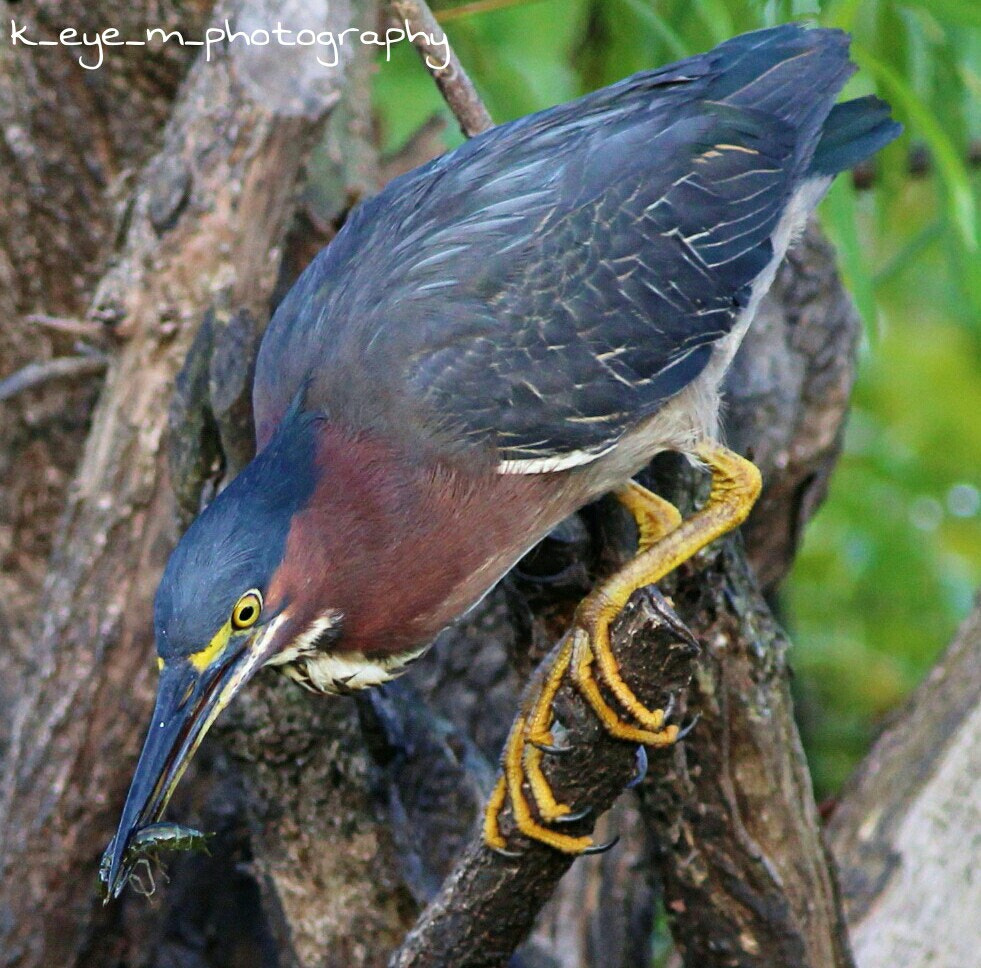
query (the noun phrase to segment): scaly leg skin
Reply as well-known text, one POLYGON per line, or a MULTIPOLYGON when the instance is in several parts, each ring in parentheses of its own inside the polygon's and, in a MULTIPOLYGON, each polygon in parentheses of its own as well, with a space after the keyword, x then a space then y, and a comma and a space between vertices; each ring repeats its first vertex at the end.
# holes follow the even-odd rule
POLYGON ((541 768, 542 750, 551 746, 552 703, 567 671, 609 734, 618 738, 654 746, 670 745, 677 739, 678 727, 664 725, 665 712, 646 708, 624 682, 610 644, 610 625, 636 589, 655 583, 714 540, 743 523, 759 494, 761 482, 756 466, 714 442, 704 442, 693 452, 712 472, 711 492, 704 506, 683 522, 676 508, 632 481, 615 493, 638 522, 638 554, 584 600, 553 661, 533 677, 507 741, 503 761, 504 770, 490 798, 484 820, 484 840, 490 848, 508 854, 497 816, 508 798, 511 802, 517 828, 526 836, 572 855, 598 850, 589 836, 575 837, 557 832, 542 824, 574 818, 568 806, 557 802, 541 768), (597 672, 602 683, 637 725, 625 721, 605 699, 597 681, 597 672), (523 786, 526 779, 541 822, 536 820, 523 786))
POLYGON ((527 768, 530 787, 542 818, 548 821, 559 819, 570 812, 568 807, 556 802, 540 768, 540 750, 536 744, 550 746, 553 741, 550 730, 552 703, 570 664, 572 652, 571 640, 565 637, 553 661, 539 668, 530 680, 522 701, 521 709, 510 730, 502 759, 503 775, 499 778, 485 810, 483 833, 487 846, 507 856, 512 855, 500 830, 498 816, 507 798, 511 801, 516 824, 521 831, 531 838, 568 853, 579 854, 588 850, 593 843, 590 837, 574 837, 551 830, 536 821, 523 788, 527 768))
MULTIPOLYGON (((588 851, 594 845, 590 837, 574 837, 551 830, 536 822, 524 792, 523 784, 526 779, 539 816, 546 823, 574 818, 569 806, 557 802, 542 769, 543 750, 552 747, 554 742, 551 731, 553 701, 575 653, 577 638, 566 635, 552 663, 536 671, 524 695, 521 710, 509 733, 503 758, 504 769, 489 800, 484 819, 484 838, 488 846, 505 855, 509 854, 498 824, 498 813, 509 796, 513 805, 517 825, 522 832, 534 839, 569 853, 580 854, 588 851)), ((638 531, 638 548, 644 550, 680 523, 682 517, 675 507, 631 480, 615 494, 634 517, 638 531)), ((643 730, 623 738, 648 739, 650 734, 643 730)))
POLYGON ((610 625, 636 589, 655 583, 714 540, 727 533, 745 520, 759 494, 761 483, 759 472, 752 463, 713 442, 704 442, 694 453, 711 470, 712 480, 710 495, 702 508, 638 555, 585 599, 577 612, 576 627, 581 630, 572 660, 572 674, 575 683, 611 735, 656 746, 670 745, 677 737, 677 726, 664 727, 664 711, 647 709, 634 695, 622 678, 610 644, 610 625), (621 720, 603 698, 595 678, 594 664, 601 679, 621 706, 644 729, 640 730, 621 720))

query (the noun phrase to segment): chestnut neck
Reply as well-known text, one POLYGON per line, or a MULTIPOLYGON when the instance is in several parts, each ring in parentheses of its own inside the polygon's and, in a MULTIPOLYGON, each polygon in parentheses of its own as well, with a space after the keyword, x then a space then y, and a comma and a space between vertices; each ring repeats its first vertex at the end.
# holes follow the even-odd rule
POLYGON ((273 596, 287 599, 297 634, 330 609, 341 613, 341 636, 332 649, 377 656, 404 652, 423 645, 483 595, 520 556, 574 507, 554 499, 555 489, 543 486, 542 476, 501 475, 490 461, 463 462, 420 454, 395 441, 362 433, 352 434, 324 420, 318 425, 314 457, 316 484, 307 505, 293 517, 282 565, 274 582, 273 596))

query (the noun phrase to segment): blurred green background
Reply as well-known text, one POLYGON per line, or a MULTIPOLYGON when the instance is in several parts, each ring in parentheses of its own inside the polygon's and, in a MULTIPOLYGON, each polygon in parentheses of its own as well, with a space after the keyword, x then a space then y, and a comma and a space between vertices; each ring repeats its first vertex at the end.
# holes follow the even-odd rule
MULTIPOLYGON (((799 715, 819 797, 834 794, 865 750, 881 721, 923 677, 967 611, 981 575, 981 255, 978 249, 981 111, 981 4, 976 0, 488 0, 435 3, 433 7, 496 121, 511 119, 570 98, 628 75, 708 48, 739 32, 801 18, 851 31, 853 57, 862 69, 846 91, 850 97, 874 91, 890 101, 906 129, 903 137, 880 155, 873 189, 857 191, 848 177, 839 178, 819 214, 838 250, 840 266, 865 322, 865 338, 846 447, 827 502, 811 526, 784 597, 785 619, 793 636, 799 715), (926 151, 927 172, 910 174, 910 158, 926 151)), ((375 74, 375 95, 384 148, 395 151, 433 113, 447 116, 447 145, 459 142, 455 125, 413 50, 404 44, 375 74)))

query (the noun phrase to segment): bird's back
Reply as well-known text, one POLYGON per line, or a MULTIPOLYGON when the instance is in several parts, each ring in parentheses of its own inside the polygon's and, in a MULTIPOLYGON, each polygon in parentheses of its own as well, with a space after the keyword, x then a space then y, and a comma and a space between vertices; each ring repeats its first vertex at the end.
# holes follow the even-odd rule
POLYGON ((696 378, 746 307, 753 284, 773 261, 772 236, 794 192, 808 179, 830 175, 896 137, 882 102, 870 99, 831 108, 851 71, 845 33, 790 25, 735 38, 703 55, 633 77, 567 104, 497 127, 399 179, 355 211, 335 240, 312 263, 279 307, 262 345, 255 385, 257 431, 262 445, 299 390, 305 386, 305 405, 350 428, 411 435, 444 448, 488 452, 516 466, 598 454, 696 378))

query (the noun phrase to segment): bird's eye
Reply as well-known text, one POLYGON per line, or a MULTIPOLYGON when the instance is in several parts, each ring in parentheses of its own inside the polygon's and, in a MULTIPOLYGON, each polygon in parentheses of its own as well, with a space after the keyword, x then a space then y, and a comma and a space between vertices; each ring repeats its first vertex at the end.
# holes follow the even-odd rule
POLYGON ((259 617, 262 606, 262 598, 258 591, 253 590, 244 594, 237 602, 232 610, 231 619, 232 629, 241 630, 249 628, 255 624, 259 617))

